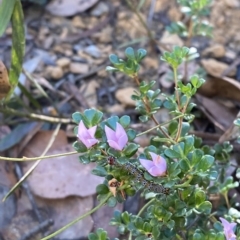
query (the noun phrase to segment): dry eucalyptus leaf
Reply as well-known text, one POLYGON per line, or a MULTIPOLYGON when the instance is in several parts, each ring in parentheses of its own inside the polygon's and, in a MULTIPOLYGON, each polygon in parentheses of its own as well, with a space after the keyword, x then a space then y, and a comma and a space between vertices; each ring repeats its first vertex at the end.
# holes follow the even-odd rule
POLYGON ((7 70, 5 66, 1 60, 0 62, 0 100, 6 97, 11 88, 11 84, 10 86, 7 70))
POLYGON ((214 96, 231 99, 231 100, 235 100, 240 101, 240 83, 235 80, 231 78, 225 77, 222 78, 218 77, 208 77, 207 81, 206 81, 198 91, 201 95, 203 95, 207 97, 214 97, 214 96))
POLYGON ((197 94, 196 97, 196 98, 198 102, 198 106, 204 113, 209 119, 212 123, 220 129, 225 132, 227 128, 229 128, 235 119, 236 115, 236 112, 232 111, 225 106, 221 104, 216 100, 201 96, 202 95, 197 94))
POLYGON ((52 0, 46 7, 49 12, 54 15, 58 16, 62 16, 66 17, 74 15, 77 13, 84 12, 98 2, 98 0, 52 0))

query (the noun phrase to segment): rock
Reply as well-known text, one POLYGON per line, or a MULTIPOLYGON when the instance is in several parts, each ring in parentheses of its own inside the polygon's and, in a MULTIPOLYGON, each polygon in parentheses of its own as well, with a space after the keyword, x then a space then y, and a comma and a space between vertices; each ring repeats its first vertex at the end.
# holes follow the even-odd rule
POLYGON ((99 209, 97 210, 99 211, 94 212, 92 216, 94 223, 94 231, 98 229, 98 228, 102 228, 108 232, 108 235, 111 239, 115 237, 118 237, 118 232, 116 226, 110 226, 109 223, 112 217, 113 217, 114 211, 123 211, 123 204, 117 204, 117 206, 113 208, 109 208, 108 206, 104 206, 99 209))
POLYGON ((163 45, 164 44, 175 46, 179 46, 181 47, 183 46, 183 42, 180 37, 176 34, 171 34, 167 31, 165 31, 160 41, 163 45))
POLYGON ((82 94, 88 105, 88 106, 92 108, 97 106, 97 96, 96 91, 99 86, 99 83, 95 80, 93 80, 87 83, 84 83, 82 84, 80 89, 80 93, 82 93, 82 94))
POLYGON ((152 68, 156 70, 158 69, 159 65, 158 59, 156 58, 149 57, 145 57, 144 60, 144 64, 148 70, 149 69, 152 68))
POLYGON ((69 66, 71 61, 69 60, 71 59, 67 58, 64 57, 59 59, 56 61, 57 66, 61 67, 62 68, 68 67, 69 66))
MULTIPOLYGON (((103 179, 91 173, 92 169, 96 166, 94 163, 86 164, 79 162, 78 155, 72 155, 68 156, 65 156, 53 158, 49 161, 41 161, 40 163, 33 173, 29 176, 28 181, 31 189, 34 194, 40 197, 45 198, 52 199, 65 198, 71 196, 77 196, 84 197, 92 195, 96 193, 96 186, 102 183, 103 179)), ((73 151, 71 145, 66 145, 66 146, 53 150, 49 154, 56 154, 73 151)), ((33 164, 29 162, 24 165, 24 172, 28 171, 33 164)), ((25 152, 26 156, 31 154, 26 155, 29 152, 25 152)), ((32 142, 36 141, 34 138, 32 142)))
POLYGON ((104 43, 108 43, 112 42, 113 38, 112 40, 112 34, 113 28, 109 26, 108 26, 104 28, 103 29, 102 31, 97 33, 93 35, 93 37, 98 39, 100 41, 98 42, 104 43))
POLYGON ((233 60, 237 57, 237 53, 236 52, 231 50, 227 50, 225 56, 230 59, 233 60))
POLYGON ((87 28, 86 24, 85 24, 80 16, 74 16, 72 20, 72 25, 77 28, 86 29, 87 28))
POLYGON ((135 106, 135 101, 131 99, 131 95, 133 95, 135 90, 136 90, 136 89, 132 87, 129 87, 125 88, 117 90, 115 96, 117 100, 121 103, 126 106, 135 106))
POLYGON ((64 75, 62 68, 57 66, 55 67, 51 66, 47 68, 47 72, 49 72, 51 78, 55 79, 56 80, 57 80, 63 77, 63 73, 64 75))
POLYGON ((225 47, 223 45, 219 44, 214 44, 214 45, 207 48, 203 51, 203 55, 207 55, 208 54, 212 55, 212 56, 217 58, 224 57, 226 53, 225 47))
MULTIPOLYGON (((229 67, 228 65, 222 62, 218 61, 214 59, 204 59, 200 61, 206 71, 211 75, 217 77, 221 76, 224 71, 229 67)), ((228 76, 234 76, 236 74, 236 70, 235 69, 229 73, 228 76)))
POLYGON ((70 72, 74 73, 75 74, 84 74, 88 72, 89 71, 89 67, 88 65, 83 63, 71 62, 70 65, 70 72))
MULTIPOLYGON (((7 200, 3 202, 1 200, 0 205, 0 229, 7 225, 11 222, 12 217, 15 215, 16 209, 16 199, 14 194, 11 194, 7 200)), ((0 184, 0 199, 3 199, 10 190, 10 187, 5 186, 2 184, 0 184)), ((2 172, 1 170, 0 168, 0 172, 2 172)))
POLYGON ((226 6, 231 8, 235 8, 239 7, 239 1, 237 0, 224 0, 224 2, 226 6))
POLYGON ((181 20, 182 14, 176 6, 172 6, 168 12, 168 15, 170 19, 172 22, 176 22, 181 20))
POLYGON ((115 113, 116 114, 117 113, 121 113, 125 111, 123 110, 125 110, 123 105, 119 104, 115 104, 111 106, 106 107, 108 108, 105 110, 111 113, 115 113))
POLYGON ((98 17, 99 17, 104 14, 107 13, 108 13, 109 9, 106 3, 100 1, 93 9, 90 14, 93 16, 98 17))
POLYGON ((89 47, 84 48, 84 52, 93 57, 98 58, 101 56, 101 52, 98 47, 94 45, 92 45, 88 46, 89 47))

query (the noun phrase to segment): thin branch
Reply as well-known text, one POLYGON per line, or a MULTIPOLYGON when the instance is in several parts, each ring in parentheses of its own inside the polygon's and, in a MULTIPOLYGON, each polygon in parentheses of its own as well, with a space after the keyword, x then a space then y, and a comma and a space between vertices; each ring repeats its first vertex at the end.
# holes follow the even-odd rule
POLYGON ((43 156, 30 158, 26 157, 18 158, 12 158, 0 156, 0 160, 11 161, 17 161, 21 162, 30 161, 43 160, 45 159, 58 157, 72 155, 79 153, 77 151, 73 151, 73 152, 62 153, 58 154, 43 156))
POLYGON ((53 117, 45 115, 41 115, 33 113, 28 113, 20 112, 10 108, 6 108, 0 108, 0 112, 7 114, 9 114, 22 117, 28 118, 36 120, 49 122, 54 123, 62 123, 64 124, 73 123, 73 120, 69 118, 63 118, 53 117))

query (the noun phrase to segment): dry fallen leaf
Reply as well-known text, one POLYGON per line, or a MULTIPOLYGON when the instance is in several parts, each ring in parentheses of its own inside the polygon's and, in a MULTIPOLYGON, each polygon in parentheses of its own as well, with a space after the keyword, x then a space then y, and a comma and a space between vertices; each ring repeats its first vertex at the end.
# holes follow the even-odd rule
POLYGON ((1 60, 0 62, 0 100, 7 96, 7 95, 9 92, 11 88, 11 84, 10 86, 7 70, 5 66, 1 60))
POLYGON ((196 98, 198 102, 198 106, 204 113, 209 119, 213 124, 223 131, 227 131, 225 130, 230 127, 233 122, 236 116, 236 111, 235 113, 223 105, 218 102, 217 100, 204 97, 198 94, 197 93, 196 98))
MULTIPOLYGON (((91 170, 94 168, 95 164, 89 164, 85 165, 79 162, 77 153, 76 155, 64 156, 56 158, 52 158, 41 162, 28 179, 29 184, 34 194, 41 197, 50 199, 63 198, 74 195, 83 197, 91 195, 95 193, 96 186, 102 182, 102 178, 91 174, 91 170)), ((39 131, 34 137, 23 152, 23 156, 32 157, 40 156, 46 144, 49 140, 52 134, 52 131, 39 131)), ((54 143, 46 155, 57 154, 74 151, 70 145, 67 144, 66 132, 60 131, 54 143)), ((24 164, 24 173, 34 164, 26 161, 24 164)))
POLYGON ((52 0, 46 7, 49 12, 54 15, 61 16, 65 16, 65 17, 74 15, 77 13, 84 12, 98 2, 98 0, 52 0))
POLYGON ((202 95, 206 96, 207 97, 213 97, 215 96, 240 101, 240 83, 235 80, 231 78, 225 77, 222 78, 218 77, 209 77, 199 90, 198 92, 202 95))

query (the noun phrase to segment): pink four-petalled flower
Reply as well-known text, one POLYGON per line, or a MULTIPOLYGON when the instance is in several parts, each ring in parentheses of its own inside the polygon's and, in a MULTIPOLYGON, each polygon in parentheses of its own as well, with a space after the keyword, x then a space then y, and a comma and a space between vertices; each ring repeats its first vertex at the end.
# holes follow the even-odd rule
POLYGON ((85 126, 83 122, 84 121, 80 121, 78 128, 78 135, 77 135, 81 142, 88 148, 89 148, 96 144, 99 141, 94 137, 97 127, 98 126, 94 126, 88 129, 85 126))
POLYGON ((227 240, 236 240, 236 235, 234 234, 234 230, 233 230, 237 224, 235 223, 231 223, 229 222, 225 219, 220 217, 220 219, 222 223, 224 232, 226 239, 227 240))
POLYGON ((121 151, 126 145, 128 141, 128 138, 126 132, 122 126, 122 125, 117 122, 116 125, 116 129, 115 131, 110 128, 109 127, 105 125, 105 131, 107 139, 109 146, 116 150, 121 151))
POLYGON ((164 176, 166 174, 167 168, 167 163, 165 159, 159 155, 156 154, 152 152, 149 152, 151 156, 153 161, 146 159, 139 159, 139 160, 143 167, 145 167, 148 172, 153 176, 157 177, 158 176, 164 176))

